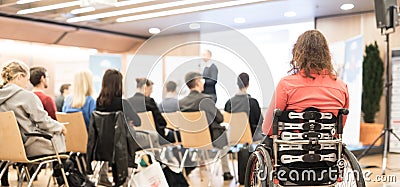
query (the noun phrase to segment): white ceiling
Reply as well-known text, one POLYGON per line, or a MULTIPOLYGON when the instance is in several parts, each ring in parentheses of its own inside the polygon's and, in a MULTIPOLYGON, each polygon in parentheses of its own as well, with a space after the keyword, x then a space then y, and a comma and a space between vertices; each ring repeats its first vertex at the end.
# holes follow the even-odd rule
POLYGON ((244 28, 266 26, 292 23, 307 20, 307 21, 312 20, 316 17, 333 16, 333 15, 348 14, 360 12, 374 11, 373 0, 284 0, 280 1, 275 1, 259 3, 234 7, 180 15, 164 17, 125 23, 115 23, 99 27, 109 30, 123 32, 145 36, 149 36, 148 28, 153 27, 159 27, 161 30, 174 25, 189 22, 204 21, 222 24, 235 28, 244 28), (348 11, 344 11, 340 9, 341 4, 351 2, 355 4, 355 8, 348 11), (233 21, 235 17, 242 17, 246 19, 246 23, 240 24, 234 23, 233 21), (295 11, 297 16, 290 18, 284 17, 283 14, 287 11, 295 11))
MULTIPOLYGON (((147 31, 151 27, 157 27, 162 29, 179 24, 189 22, 204 21, 222 24, 235 28, 244 28, 265 26, 282 24, 313 20, 315 17, 321 17, 372 11, 374 10, 374 0, 272 0, 268 1, 266 0, 262 2, 226 8, 169 16, 122 23, 115 22, 116 17, 97 20, 89 22, 82 22, 74 23, 74 25, 127 34, 133 36, 142 36, 144 39, 152 35, 147 31), (340 7, 344 3, 352 3, 355 5, 354 9, 346 11, 341 10, 340 7), (234 17, 242 17, 246 19, 246 23, 238 24, 233 22, 234 17), (294 17, 288 18, 282 15, 287 11, 294 11, 298 14, 294 17)), ((75 0, 44 0, 37 2, 24 5, 19 5, 15 4, 16 0, 2 0, 0 4, 0 13, 4 13, 3 16, 7 15, 16 16, 24 18, 27 17, 31 19, 49 20, 56 23, 69 24, 65 22, 67 17, 74 16, 67 13, 72 9, 79 8, 79 6, 72 8, 68 8, 45 12, 22 15, 16 15, 17 11, 26 8, 47 5, 56 3, 73 1, 75 0)), ((135 5, 135 7, 144 6, 160 3, 173 2, 173 0, 159 0, 153 2, 135 5)), ((206 3, 200 3, 202 5, 228 1, 226 0, 214 0, 206 3)), ((175 30, 176 33, 188 32, 190 30, 175 30)), ((102 9, 94 13, 109 11, 108 9, 102 9)), ((82 15, 94 14, 92 13, 86 13, 82 15)))

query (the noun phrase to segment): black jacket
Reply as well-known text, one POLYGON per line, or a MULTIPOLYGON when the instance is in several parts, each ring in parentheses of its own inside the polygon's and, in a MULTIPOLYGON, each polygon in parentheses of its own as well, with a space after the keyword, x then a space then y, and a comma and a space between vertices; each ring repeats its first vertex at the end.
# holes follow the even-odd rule
POLYGON ((99 100, 96 101, 96 111, 106 112, 110 112, 123 111, 124 115, 125 113, 126 121, 132 121, 134 126, 139 126, 141 125, 141 121, 135 110, 133 108, 127 101, 128 100, 123 99, 120 97, 114 97, 109 105, 100 105, 99 100))
POLYGON ((231 113, 242 112, 246 112, 248 116, 252 134, 254 135, 255 131, 256 133, 256 128, 259 127, 261 128, 263 122, 263 118, 259 104, 257 100, 253 98, 248 94, 236 94, 236 95, 227 101, 224 108, 225 111, 231 113))
POLYGON ((165 133, 165 128, 167 124, 167 123, 161 114, 157 105, 153 98, 149 97, 145 97, 142 93, 135 93, 132 97, 127 99, 128 101, 135 111, 139 113, 144 112, 151 111, 155 122, 156 127, 156 131, 164 138, 166 138, 165 133))
POLYGON ((203 71, 203 75, 202 75, 205 80, 204 87, 204 89, 203 93, 208 94, 216 94, 216 89, 215 87, 217 82, 218 76, 218 70, 217 66, 213 63, 210 67, 205 67, 203 71))
POLYGON ((127 176, 129 161, 134 161, 134 150, 136 150, 137 145, 133 139, 133 134, 134 130, 127 125, 125 119, 123 112, 120 111, 116 112, 104 112, 94 111, 91 117, 89 129, 88 143, 87 147, 88 173, 92 173, 91 163, 93 160, 100 161, 109 161, 113 169, 113 175, 116 186, 122 185, 124 183, 127 176))

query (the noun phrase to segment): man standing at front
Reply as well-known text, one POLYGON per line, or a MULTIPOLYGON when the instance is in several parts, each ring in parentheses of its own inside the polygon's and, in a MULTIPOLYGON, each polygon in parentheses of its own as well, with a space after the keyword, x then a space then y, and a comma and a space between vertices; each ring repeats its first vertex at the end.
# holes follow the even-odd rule
MULTIPOLYGON (((227 139, 224 133, 226 129, 219 124, 223 122, 223 116, 220 111, 216 108, 215 103, 210 96, 201 93, 204 88, 203 80, 201 74, 196 72, 189 72, 185 77, 186 84, 190 90, 189 95, 179 101, 180 112, 205 111, 210 130, 210 134, 213 141, 213 145, 219 149, 223 149, 227 144, 227 139), (221 136, 225 136, 225 137, 218 138, 221 136)), ((221 158, 221 162, 223 171, 223 176, 224 180, 230 180, 234 178, 230 173, 227 156, 226 155, 221 158)))
POLYGON ((205 80, 204 86, 204 90, 202 93, 210 95, 213 99, 216 104, 217 98, 216 91, 216 87, 218 76, 218 69, 211 59, 212 55, 211 51, 209 50, 205 50, 202 54, 203 60, 205 64, 204 66, 203 73, 202 75, 205 80))

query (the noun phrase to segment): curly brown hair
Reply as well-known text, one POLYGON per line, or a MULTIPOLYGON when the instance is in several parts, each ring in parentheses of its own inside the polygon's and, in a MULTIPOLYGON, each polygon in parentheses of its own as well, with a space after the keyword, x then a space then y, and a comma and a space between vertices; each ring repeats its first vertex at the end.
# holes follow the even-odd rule
POLYGON ((328 45, 327 41, 322 33, 317 30, 309 30, 300 35, 293 48, 292 53, 293 56, 290 62, 292 68, 287 72, 291 73, 296 74, 303 70, 304 77, 308 77, 314 79, 316 78, 310 74, 314 74, 313 73, 321 75, 325 72, 333 79, 336 79, 336 73, 331 62, 331 56, 328 45))

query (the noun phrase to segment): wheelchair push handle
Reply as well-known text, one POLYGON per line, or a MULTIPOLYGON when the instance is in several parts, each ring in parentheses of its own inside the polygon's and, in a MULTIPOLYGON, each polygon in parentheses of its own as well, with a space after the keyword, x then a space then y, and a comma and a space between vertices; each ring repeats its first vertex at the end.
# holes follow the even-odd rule
POLYGON ((274 112, 273 124, 272 135, 278 135, 278 124, 279 118, 282 114, 282 111, 279 109, 275 109, 274 112))
POLYGON ((343 134, 343 117, 344 115, 348 115, 349 114, 349 110, 346 108, 341 108, 343 109, 339 109, 337 123, 337 133, 339 134, 343 134))
POLYGON ((346 108, 341 108, 343 109, 339 109, 339 115, 348 115, 349 114, 349 110, 346 108))

